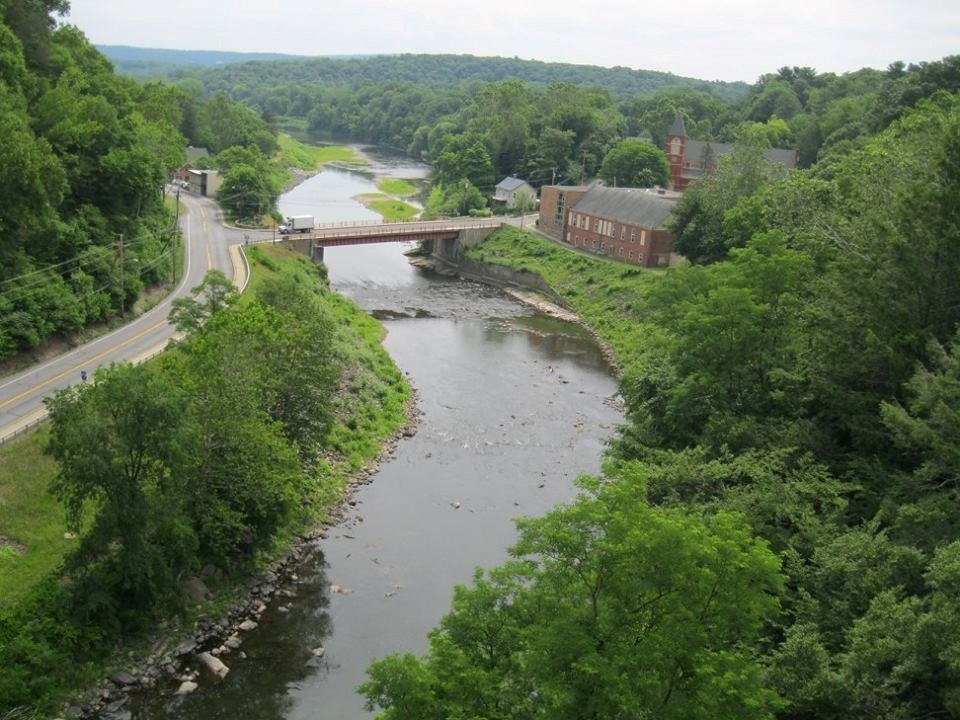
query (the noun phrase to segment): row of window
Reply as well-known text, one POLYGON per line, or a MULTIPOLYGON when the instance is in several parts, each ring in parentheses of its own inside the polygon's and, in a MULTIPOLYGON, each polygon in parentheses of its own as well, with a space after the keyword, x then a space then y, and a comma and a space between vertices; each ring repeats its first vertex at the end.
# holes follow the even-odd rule
MULTIPOLYGON (((590 240, 589 249, 600 254, 607 254, 608 249, 603 241, 590 240)), ((586 237, 581 244, 580 235, 574 235, 574 246, 587 248, 588 246, 586 237)), ((615 249, 614 254, 622 258, 625 257, 624 247, 619 247, 615 249)), ((631 250, 627 252, 626 257, 631 260, 634 259, 635 252, 631 250)), ((641 254, 639 251, 635 254, 637 259, 641 259, 641 254)))
MULTIPOLYGON (((611 221, 603 220, 599 218, 593 218, 593 231, 599 234, 611 237, 616 237, 617 225, 611 221)), ((575 228, 590 230, 590 217, 577 213, 571 213, 568 220, 568 225, 575 228)), ((630 233, 630 242, 637 242, 637 229, 633 226, 619 225, 619 236, 621 241, 625 241, 627 229, 629 227, 630 233)), ((640 230, 640 245, 646 245, 646 230, 640 230)))
MULTIPOLYGON (((620 246, 614 249, 612 254, 632 261, 636 257, 637 262, 642 259, 642 253, 637 250, 636 255, 633 250, 625 251, 624 247, 620 246)), ((608 248, 603 241, 589 240, 589 247, 590 250, 599 254, 609 255, 608 248)), ((654 256, 656 261, 657 266, 664 267, 668 266, 670 261, 670 254, 659 254, 654 256)), ((581 247, 588 249, 587 237, 584 237, 582 243, 579 235, 574 235, 573 241, 574 247, 581 247)))

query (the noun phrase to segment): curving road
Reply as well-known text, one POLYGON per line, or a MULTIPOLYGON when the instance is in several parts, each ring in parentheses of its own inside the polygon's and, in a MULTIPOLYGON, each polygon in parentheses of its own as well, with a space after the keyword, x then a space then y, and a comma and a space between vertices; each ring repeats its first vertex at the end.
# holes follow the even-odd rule
MULTIPOLYGON (((188 210, 181 219, 186 259, 183 276, 174 292, 149 311, 126 325, 48 361, 0 381, 0 444, 45 418, 44 398, 67 386, 81 381, 81 370, 91 376, 97 367, 120 361, 139 362, 160 352, 177 332, 166 320, 173 300, 189 294, 191 288, 201 283, 208 269, 219 269, 241 287, 245 281, 245 267, 239 252, 246 233, 221 225, 219 210, 214 202, 206 198, 183 194, 181 200, 188 210)), ((250 233, 251 240, 265 239, 267 233, 250 233)))

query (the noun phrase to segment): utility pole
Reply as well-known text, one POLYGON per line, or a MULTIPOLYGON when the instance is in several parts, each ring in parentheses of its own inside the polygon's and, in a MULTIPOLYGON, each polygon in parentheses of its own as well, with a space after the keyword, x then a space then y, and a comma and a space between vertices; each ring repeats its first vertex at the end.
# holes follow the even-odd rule
POLYGON ((176 263, 177 259, 176 255, 178 234, 179 230, 179 219, 180 199, 181 185, 177 184, 177 188, 176 203, 175 220, 173 232, 171 240, 172 274, 172 283, 175 288, 177 280, 176 273, 176 263))
POLYGON ((551 185, 555 185, 556 171, 556 167, 552 167, 554 168, 551 168, 552 175, 551 180, 551 185))
POLYGON ((120 272, 120 303, 121 317, 125 317, 125 313, 124 264, 124 240, 123 233, 119 233, 119 250, 120 272))

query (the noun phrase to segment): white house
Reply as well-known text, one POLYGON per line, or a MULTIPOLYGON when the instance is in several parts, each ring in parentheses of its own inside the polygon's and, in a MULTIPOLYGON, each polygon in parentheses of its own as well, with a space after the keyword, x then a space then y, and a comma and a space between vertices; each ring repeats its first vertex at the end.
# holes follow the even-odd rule
POLYGON ((523 180, 510 176, 502 180, 496 185, 493 200, 499 202, 504 202, 507 208, 511 208, 516 205, 517 195, 522 192, 527 193, 535 204, 537 199, 537 195, 536 191, 530 184, 523 180))

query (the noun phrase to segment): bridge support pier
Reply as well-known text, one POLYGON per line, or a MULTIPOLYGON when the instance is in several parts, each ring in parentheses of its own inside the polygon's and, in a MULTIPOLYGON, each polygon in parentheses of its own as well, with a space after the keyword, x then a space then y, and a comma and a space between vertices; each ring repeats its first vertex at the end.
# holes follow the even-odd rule
POLYGON ((324 259, 324 248, 322 245, 314 243, 312 246, 311 258, 314 263, 319 264, 323 263, 324 259))

